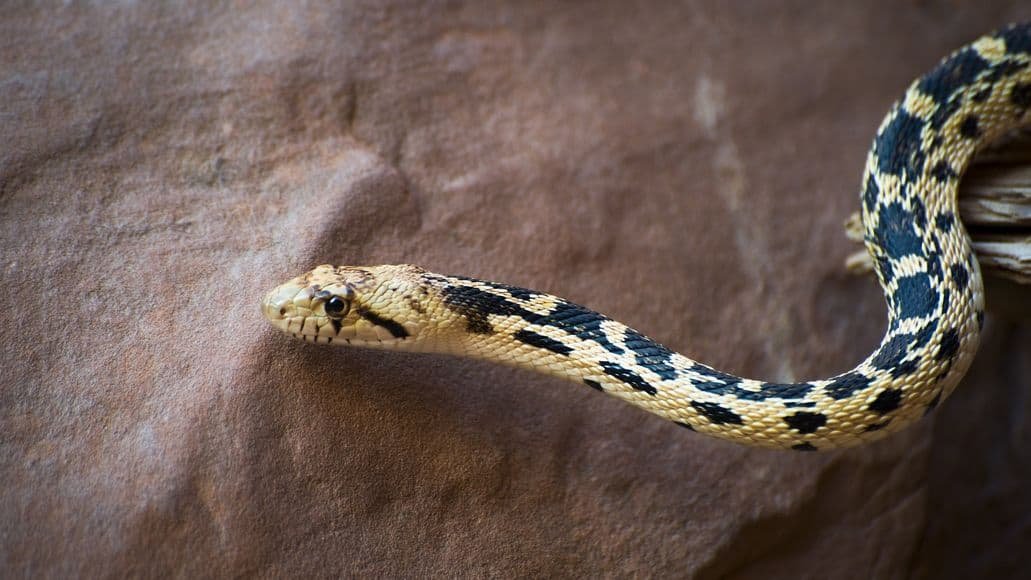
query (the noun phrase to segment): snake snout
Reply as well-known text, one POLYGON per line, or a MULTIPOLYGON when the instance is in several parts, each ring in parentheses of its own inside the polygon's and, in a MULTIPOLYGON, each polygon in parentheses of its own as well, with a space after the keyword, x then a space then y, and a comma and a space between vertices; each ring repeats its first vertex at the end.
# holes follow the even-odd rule
POLYGON ((284 329, 294 309, 294 299, 298 289, 287 284, 275 288, 265 295, 261 303, 261 310, 265 317, 273 324, 284 329))

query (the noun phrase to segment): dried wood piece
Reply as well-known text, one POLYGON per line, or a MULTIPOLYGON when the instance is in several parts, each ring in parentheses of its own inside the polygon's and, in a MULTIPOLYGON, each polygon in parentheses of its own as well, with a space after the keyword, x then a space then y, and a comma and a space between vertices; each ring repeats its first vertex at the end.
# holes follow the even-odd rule
MULTIPOLYGON (((974 240, 974 248, 985 276, 1005 279, 1022 284, 1031 285, 1031 131, 1020 131, 1011 134, 994 146, 979 155, 963 179, 960 188, 960 216, 974 240)), ((872 261, 864 249, 846 257, 846 268, 853 273, 873 273, 872 261)), ((845 223, 846 235, 852 240, 861 243, 863 231, 856 211, 845 223)))

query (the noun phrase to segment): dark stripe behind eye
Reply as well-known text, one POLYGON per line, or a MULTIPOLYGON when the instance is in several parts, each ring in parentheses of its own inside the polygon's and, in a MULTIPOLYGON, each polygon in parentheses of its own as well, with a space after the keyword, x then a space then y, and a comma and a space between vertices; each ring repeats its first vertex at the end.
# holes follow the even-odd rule
POLYGON ((382 327, 388 330, 394 338, 402 339, 409 336, 407 330, 399 323, 393 320, 384 318, 369 310, 359 307, 358 312, 359 316, 374 324, 382 327))

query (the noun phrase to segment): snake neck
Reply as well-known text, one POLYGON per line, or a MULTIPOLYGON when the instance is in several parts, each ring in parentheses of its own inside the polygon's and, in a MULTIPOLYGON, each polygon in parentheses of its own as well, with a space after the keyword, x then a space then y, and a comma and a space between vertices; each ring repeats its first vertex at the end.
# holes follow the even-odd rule
POLYGON ((778 383, 742 378, 699 363, 606 316, 547 293, 480 280, 425 274, 444 308, 459 318, 458 334, 446 341, 448 352, 513 365, 565 378, 620 398, 690 429, 745 444, 807 451, 852 446, 895 432, 925 415, 956 387, 976 352, 984 316, 982 279, 970 240, 958 217, 958 182, 976 151, 1001 133, 1027 123, 1031 97, 1031 25, 1012 26, 957 51, 907 90, 882 123, 868 157, 861 194, 866 243, 888 302, 889 328, 878 349, 852 370, 824 380, 778 383))

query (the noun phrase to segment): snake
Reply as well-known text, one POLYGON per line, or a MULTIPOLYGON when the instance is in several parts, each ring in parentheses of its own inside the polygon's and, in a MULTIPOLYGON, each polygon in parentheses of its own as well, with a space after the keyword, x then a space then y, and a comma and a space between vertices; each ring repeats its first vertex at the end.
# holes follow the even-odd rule
POLYGON ((958 188, 961 177, 978 150, 1005 133, 1028 124, 1031 107, 1031 22, 1008 25, 955 51, 910 85, 881 123, 867 155, 859 196, 864 242, 887 302, 888 328, 878 347, 853 369, 827 379, 798 382, 770 382, 739 377, 688 358, 609 317, 550 293, 486 280, 430 272, 410 264, 363 266, 321 265, 270 290, 261 301, 261 312, 274 327, 303 342, 453 355, 519 367, 567 379, 618 398, 693 431, 746 445, 801 451, 828 450, 872 442, 912 424, 938 406, 955 388, 972 364, 984 323, 984 293, 980 268, 958 210, 958 188))

